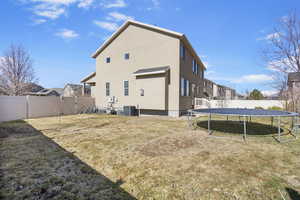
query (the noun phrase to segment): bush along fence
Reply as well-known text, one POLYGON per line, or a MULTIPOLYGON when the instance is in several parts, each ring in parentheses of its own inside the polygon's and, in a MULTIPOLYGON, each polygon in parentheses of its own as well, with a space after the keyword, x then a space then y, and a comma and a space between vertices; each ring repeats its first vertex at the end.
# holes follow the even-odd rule
POLYGON ((86 112, 95 106, 95 102, 94 98, 88 97, 59 97, 49 96, 45 97, 41 96, 0 96, 0 122, 13 120, 43 117, 55 116, 77 114, 86 112))

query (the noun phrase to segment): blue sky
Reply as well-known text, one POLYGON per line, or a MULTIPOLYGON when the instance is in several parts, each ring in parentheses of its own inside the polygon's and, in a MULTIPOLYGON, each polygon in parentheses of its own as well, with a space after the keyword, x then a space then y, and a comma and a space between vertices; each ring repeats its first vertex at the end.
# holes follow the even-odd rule
POLYGON ((62 87, 67 83, 79 83, 82 78, 95 70, 95 62, 90 56, 99 46, 108 37, 127 19, 132 19, 180 32, 185 33, 200 57, 207 66, 206 77, 218 83, 230 86, 236 89, 241 93, 256 88, 272 94, 271 79, 272 72, 268 68, 268 64, 263 61, 261 54, 261 48, 266 45, 273 32, 273 28, 280 19, 292 11, 299 11, 300 0, 212 0, 208 1, 196 0, 83 0, 2 0, 0 4, 0 23, 2 27, 0 31, 0 52, 4 51, 11 43, 21 43, 31 54, 34 61, 34 66, 41 85, 45 87, 62 87))

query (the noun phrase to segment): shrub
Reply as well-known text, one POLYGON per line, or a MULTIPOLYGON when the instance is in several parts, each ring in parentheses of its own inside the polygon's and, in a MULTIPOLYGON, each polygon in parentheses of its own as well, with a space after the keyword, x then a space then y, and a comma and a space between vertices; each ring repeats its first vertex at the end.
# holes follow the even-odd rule
POLYGON ((255 109, 264 109, 264 108, 260 106, 256 106, 258 107, 255 107, 255 109))
POLYGON ((281 107, 275 106, 271 106, 273 107, 269 107, 268 110, 276 110, 280 111, 283 110, 281 107))

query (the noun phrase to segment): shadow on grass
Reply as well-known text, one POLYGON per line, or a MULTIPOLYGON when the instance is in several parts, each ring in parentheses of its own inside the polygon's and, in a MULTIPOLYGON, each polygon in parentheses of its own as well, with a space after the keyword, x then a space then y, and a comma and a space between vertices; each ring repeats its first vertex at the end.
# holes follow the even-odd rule
POLYGON ((121 180, 114 182, 95 170, 77 157, 63 148, 30 125, 23 121, 17 121, 13 122, 5 123, 0 124, 0 199, 79 199, 96 199, 107 200, 114 199, 135 200, 136 198, 132 196, 120 187, 124 182, 121 180))
MULTIPOLYGON (((243 122, 236 121, 218 120, 212 120, 210 123, 210 129, 213 131, 228 133, 235 134, 243 134, 244 132, 244 127, 243 122)), ((253 122, 247 122, 247 135, 270 135, 278 133, 278 128, 270 125, 253 122)), ((201 128, 208 129, 208 121, 197 121, 196 126, 201 128)), ((283 129, 280 130, 283 131, 283 129)))
POLYGON ((291 200, 299 200, 300 199, 300 195, 299 192, 291 188, 285 188, 287 193, 289 196, 291 200))

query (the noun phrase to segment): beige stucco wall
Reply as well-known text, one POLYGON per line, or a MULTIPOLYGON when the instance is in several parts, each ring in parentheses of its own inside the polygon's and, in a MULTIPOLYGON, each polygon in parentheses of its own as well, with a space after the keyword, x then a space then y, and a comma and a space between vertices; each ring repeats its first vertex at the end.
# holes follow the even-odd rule
MULTIPOLYGON (((204 70, 201 64, 202 63, 198 63, 199 68, 198 70, 198 74, 193 74, 192 68, 194 56, 191 53, 188 48, 185 48, 185 58, 184 60, 179 57, 180 61, 180 78, 183 78, 190 81, 189 86, 190 95, 188 96, 181 96, 180 94, 180 110, 185 111, 183 110, 191 109, 193 104, 194 97, 199 97, 197 98, 203 97, 203 84, 204 80, 202 76, 202 71, 204 70), (196 94, 192 93, 192 84, 195 84, 197 89, 199 86, 199 92, 196 92, 196 94)), ((179 89, 180 91, 180 86, 179 89)))
POLYGON ((168 100, 167 106, 168 110, 178 110, 179 106, 179 39, 132 25, 129 25, 120 35, 97 56, 96 61, 96 91, 95 95, 96 99, 96 105, 99 107, 107 107, 108 98, 105 94, 105 83, 110 81, 110 96, 115 96, 117 99, 116 107, 121 107, 125 105, 139 105, 156 109, 161 109, 164 107, 161 103, 162 99, 161 95, 163 90, 162 79, 151 80, 151 88, 150 83, 146 83, 145 80, 137 81, 133 73, 139 69, 166 66, 170 66, 170 82, 167 87, 169 102, 168 100), (123 80, 129 80, 129 96, 124 96, 123 80), (145 89, 145 94, 150 96, 146 98, 140 98, 139 88, 141 84, 148 89, 145 89), (125 61, 124 57, 124 53, 130 53, 130 59, 125 61), (105 63, 106 57, 111 57, 111 63, 105 63))
POLYGON ((169 93, 168 92, 167 87, 162 87, 166 85, 167 85, 166 75, 164 74, 158 74, 160 75, 144 76, 137 76, 136 81, 136 89, 135 93, 140 94, 140 89, 144 89, 144 96, 138 95, 136 96, 137 100, 139 103, 139 108, 144 109, 152 109, 154 108, 160 110, 168 110, 167 104, 168 102, 168 97, 165 95, 169 93), (152 87, 154 86, 159 86, 157 87, 152 87))

